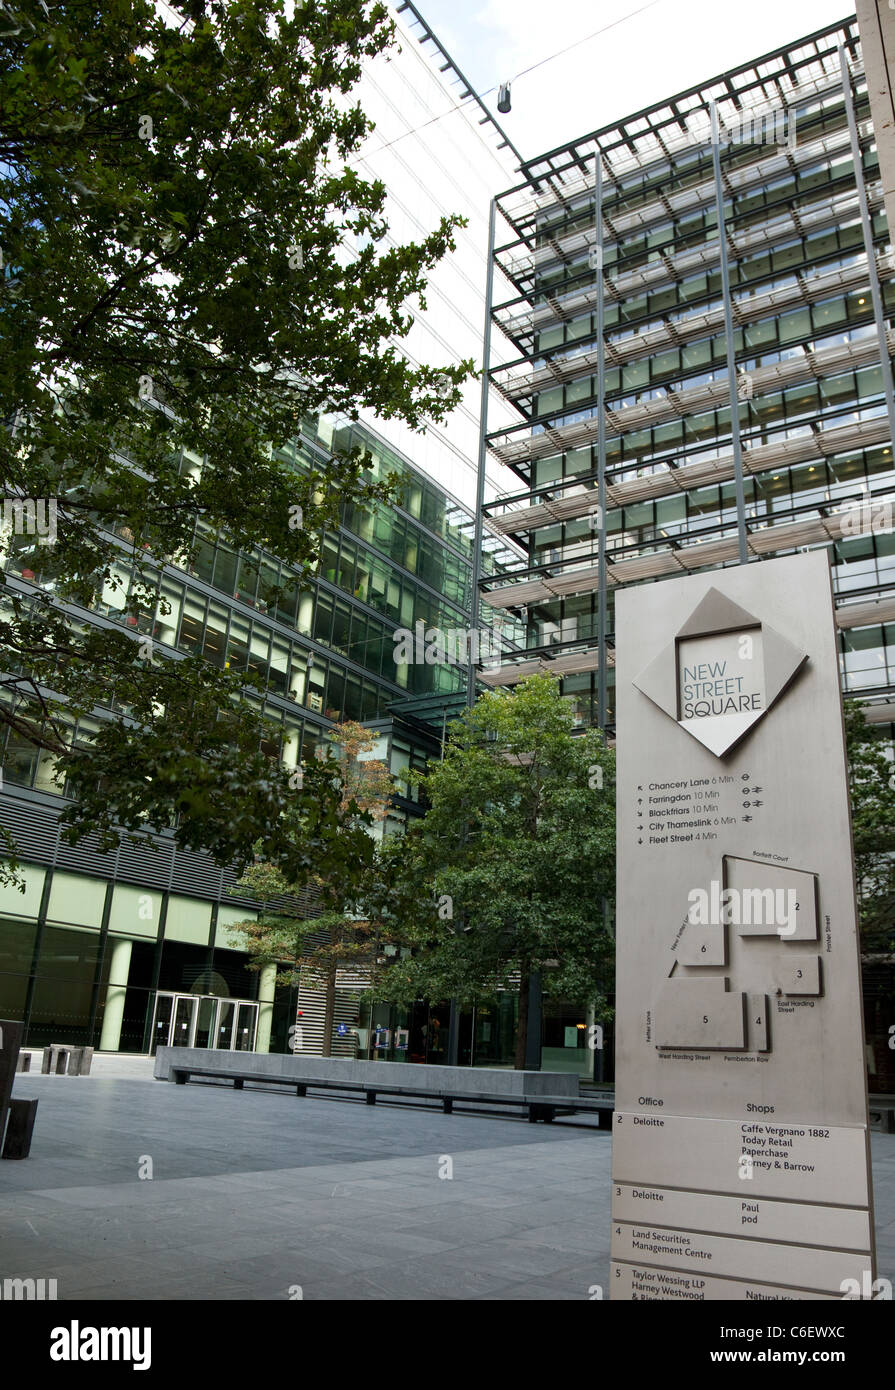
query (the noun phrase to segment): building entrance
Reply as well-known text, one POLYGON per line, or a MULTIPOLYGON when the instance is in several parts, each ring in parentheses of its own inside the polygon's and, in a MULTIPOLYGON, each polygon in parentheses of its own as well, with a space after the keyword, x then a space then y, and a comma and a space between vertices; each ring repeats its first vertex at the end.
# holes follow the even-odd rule
POLYGON ((213 996, 159 992, 156 997, 151 1049, 153 1055, 159 1046, 187 1046, 249 1051, 254 1049, 257 1024, 258 1004, 253 1002, 213 996))

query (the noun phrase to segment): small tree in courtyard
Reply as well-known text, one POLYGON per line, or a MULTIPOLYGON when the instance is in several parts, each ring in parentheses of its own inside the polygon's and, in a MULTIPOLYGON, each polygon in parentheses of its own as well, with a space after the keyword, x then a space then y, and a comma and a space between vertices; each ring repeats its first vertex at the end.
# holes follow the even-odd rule
POLYGON ((376 845, 365 828, 384 820, 393 781, 385 763, 370 756, 376 737, 359 723, 351 721, 335 725, 329 734, 334 756, 326 760, 338 787, 341 834, 350 840, 354 858, 343 859, 335 876, 312 876, 322 911, 318 916, 297 916, 276 903, 276 899, 295 895, 298 890, 275 865, 261 860, 246 870, 236 889, 252 895, 267 906, 258 920, 241 923, 254 969, 271 963, 278 966, 277 984, 294 984, 299 970, 304 971, 306 980, 319 986, 324 994, 323 1056, 331 1056, 338 969, 355 966, 371 981, 377 967, 376 948, 377 921, 363 915, 364 888, 375 878, 376 845))
POLYGON ((846 741, 851 793, 854 847, 862 953, 890 956, 895 948, 895 765, 885 756, 880 736, 869 726, 859 704, 848 701, 845 707, 846 741))
POLYGON ((572 711, 553 678, 540 674, 526 679, 511 693, 487 693, 464 718, 453 723, 443 762, 435 763, 420 778, 430 805, 426 815, 401 841, 390 841, 386 851, 405 888, 398 935, 411 952, 383 975, 377 995, 405 1004, 421 998, 480 1002, 519 977, 519 1013, 515 1065, 524 1066, 530 980, 536 972, 543 977, 545 992, 603 1005, 612 958, 612 940, 603 906, 614 899, 615 801, 614 756, 597 730, 574 733, 572 711))

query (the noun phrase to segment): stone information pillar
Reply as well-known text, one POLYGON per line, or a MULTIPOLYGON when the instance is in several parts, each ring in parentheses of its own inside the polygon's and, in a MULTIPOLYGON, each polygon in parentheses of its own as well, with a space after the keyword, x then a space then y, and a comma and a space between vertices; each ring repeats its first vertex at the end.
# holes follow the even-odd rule
POLYGON ((625 1299, 747 1300, 885 1298, 885 1281, 876 1282, 870 1179, 867 1097, 847 774, 829 564, 823 551, 628 589, 616 596, 618 845, 616 1110, 614 1118, 610 1297, 625 1299))

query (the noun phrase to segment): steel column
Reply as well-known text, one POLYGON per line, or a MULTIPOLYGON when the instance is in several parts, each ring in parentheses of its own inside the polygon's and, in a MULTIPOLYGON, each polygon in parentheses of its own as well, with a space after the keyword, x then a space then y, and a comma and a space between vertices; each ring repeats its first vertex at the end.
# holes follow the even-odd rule
MULTIPOLYGON (((483 514, 487 449, 486 445, 489 393, 489 373, 491 353, 491 318, 493 287, 496 216, 496 199, 491 199, 489 215, 483 353, 480 406, 480 431, 478 457, 471 604, 471 630, 477 632, 480 625, 480 604, 479 589, 482 571, 483 514)), ((467 705, 470 710, 475 704, 476 667, 474 645, 471 642, 468 666, 467 705)))
POLYGON ((607 712, 606 628, 607 621, 606 508, 605 347, 605 290, 603 276, 602 159, 598 146, 595 152, 595 277, 596 281, 597 387, 598 422, 597 440, 598 520, 597 536, 598 552, 598 728, 605 733, 607 712))
POLYGON ((872 225, 867 199, 858 131, 850 75, 845 47, 839 46, 840 69, 860 213, 864 246, 868 265, 868 274, 872 304, 878 340, 883 383, 890 428, 895 433, 895 392, 882 297, 877 270, 872 225))
POLYGON ((711 134, 723 303, 732 437, 737 515, 739 560, 744 565, 748 560, 745 518, 745 507, 742 454, 739 424, 739 410, 733 328, 720 155, 720 128, 717 105, 714 101, 710 103, 711 134))

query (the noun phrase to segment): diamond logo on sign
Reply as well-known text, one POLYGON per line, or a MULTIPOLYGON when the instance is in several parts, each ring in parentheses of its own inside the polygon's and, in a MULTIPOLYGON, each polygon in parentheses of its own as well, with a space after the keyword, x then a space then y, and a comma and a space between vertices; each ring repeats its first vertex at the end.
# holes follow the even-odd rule
POLYGON ((768 625, 713 588, 708 591, 671 642, 632 683, 675 722, 720 758, 730 752, 778 700, 806 661, 808 656, 768 625))

